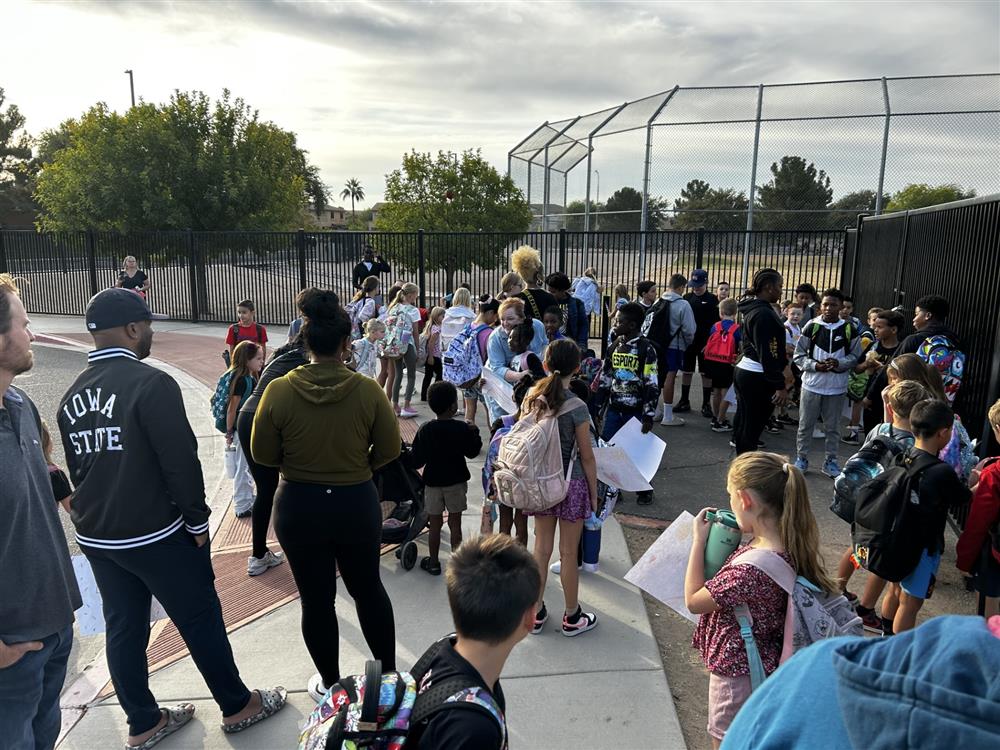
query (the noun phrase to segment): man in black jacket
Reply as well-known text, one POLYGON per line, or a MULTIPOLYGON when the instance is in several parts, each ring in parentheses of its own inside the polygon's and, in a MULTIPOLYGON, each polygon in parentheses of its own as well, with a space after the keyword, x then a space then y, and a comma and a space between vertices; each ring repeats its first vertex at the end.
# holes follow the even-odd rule
POLYGON ((107 628, 107 662, 120 703, 128 718, 130 747, 158 741, 190 720, 195 708, 189 702, 161 709, 149 690, 147 656, 151 596, 155 596, 177 627, 223 714, 224 731, 231 734, 275 713, 285 702, 284 688, 249 691, 240 678, 227 637, 210 558, 208 511, 195 437, 187 421, 180 389, 169 375, 139 361, 149 355, 153 336, 150 311, 142 298, 123 289, 108 289, 94 296, 88 304, 85 321, 97 347, 88 356, 89 364, 63 396, 57 416, 70 474, 76 489, 70 510, 80 548, 88 558, 102 596, 107 628))
MULTIPOLYGON (((358 290, 362 289, 364 280, 370 276, 378 276, 383 273, 391 273, 391 267, 380 255, 376 255, 373 249, 370 245, 366 245, 363 251, 363 256, 362 261, 355 266, 352 272, 352 284, 354 289, 358 290)), ((376 300, 379 305, 381 305, 381 300, 376 300)))
POLYGON ((785 327, 771 305, 781 299, 783 279, 775 269, 762 269, 754 275, 751 290, 754 296, 742 301, 739 306, 742 323, 742 355, 734 370, 734 383, 738 401, 738 409, 734 422, 734 440, 737 454, 757 450, 759 438, 775 406, 785 403, 788 398, 786 375, 787 353, 785 346, 785 327))

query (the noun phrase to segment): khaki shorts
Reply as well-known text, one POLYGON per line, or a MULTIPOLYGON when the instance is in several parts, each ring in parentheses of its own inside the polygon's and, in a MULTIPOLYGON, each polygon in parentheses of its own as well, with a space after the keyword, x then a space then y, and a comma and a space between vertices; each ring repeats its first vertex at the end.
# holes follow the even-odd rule
POLYGON ((446 509, 449 513, 463 513, 467 508, 467 482, 441 487, 434 487, 426 486, 424 490, 425 510, 428 515, 442 515, 446 509))
POLYGON ((709 719, 707 730, 710 736, 721 741, 741 706, 749 699, 751 692, 751 681, 749 676, 729 677, 710 673, 709 686, 709 719))

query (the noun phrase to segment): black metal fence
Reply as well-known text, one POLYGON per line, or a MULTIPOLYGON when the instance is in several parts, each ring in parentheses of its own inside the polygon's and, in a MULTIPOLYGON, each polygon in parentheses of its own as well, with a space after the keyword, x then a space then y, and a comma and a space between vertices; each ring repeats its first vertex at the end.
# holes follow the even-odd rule
POLYGON ((391 264, 393 272, 382 280, 387 288, 395 280, 412 280, 421 288, 421 305, 431 305, 462 282, 468 282, 475 294, 500 292, 500 278, 509 270, 510 253, 523 243, 539 250, 546 273, 560 269, 573 278, 594 267, 607 295, 619 284, 625 284, 634 296, 635 283, 648 277, 664 288, 671 275, 703 268, 709 272, 712 287, 723 281, 731 282, 734 295, 738 295, 745 259, 751 271, 765 265, 781 269, 789 288, 805 280, 820 287, 840 283, 845 231, 740 231, 588 232, 480 233, 224 232, 156 231, 125 234, 92 231, 42 234, 29 230, 1 230, 0 235, 0 270, 25 278, 24 300, 31 313, 82 315, 90 295, 115 283, 124 257, 132 254, 151 279, 149 301, 154 311, 171 319, 214 322, 232 322, 237 301, 248 298, 255 301, 261 323, 282 324, 294 317, 293 298, 302 287, 314 285, 346 293, 351 291, 351 272, 368 244, 391 264))
POLYGON ((854 294, 857 308, 902 306, 908 318, 921 295, 938 294, 950 301, 949 325, 959 334, 967 365, 955 409, 972 437, 981 437, 988 455, 993 455, 992 433, 985 417, 990 405, 1000 396, 1000 307, 996 295, 1000 269, 1000 194, 930 208, 863 218, 856 233, 856 242, 849 240, 845 261, 845 288, 854 294))

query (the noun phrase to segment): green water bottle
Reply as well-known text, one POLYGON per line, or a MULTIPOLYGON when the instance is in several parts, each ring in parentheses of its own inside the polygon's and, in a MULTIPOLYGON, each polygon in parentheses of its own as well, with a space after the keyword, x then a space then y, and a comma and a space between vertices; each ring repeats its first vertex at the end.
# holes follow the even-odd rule
POLYGON ((706 521, 711 524, 706 542, 704 555, 705 581, 713 578, 731 554, 739 545, 742 539, 742 534, 734 514, 728 510, 718 510, 706 512, 706 521))

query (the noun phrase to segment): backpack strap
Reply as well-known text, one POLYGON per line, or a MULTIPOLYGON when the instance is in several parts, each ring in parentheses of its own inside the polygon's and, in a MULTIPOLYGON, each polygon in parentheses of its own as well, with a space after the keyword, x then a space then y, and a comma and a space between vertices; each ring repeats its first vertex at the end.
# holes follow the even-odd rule
POLYGON ((751 683, 751 691, 756 690, 765 679, 766 675, 752 630, 753 622, 748 606, 744 603, 737 605, 733 610, 738 623, 741 637, 744 643, 747 654, 751 683))
POLYGON ((525 289, 523 293, 530 303, 532 310, 534 313, 534 317, 541 321, 542 318, 542 313, 539 308, 538 304, 533 295, 530 289, 525 289))
POLYGON ((779 660, 779 664, 784 663, 794 652, 793 638, 795 621, 793 595, 794 587, 798 578, 796 571, 777 553, 771 550, 751 548, 730 564, 735 565, 743 564, 752 566, 760 570, 779 586, 787 595, 787 601, 782 650, 779 660))
POLYGON ((362 707, 357 729, 363 732, 373 732, 378 730, 378 711, 382 671, 380 660, 367 660, 365 667, 365 693, 363 698, 362 707))
POLYGON ((262 327, 259 323, 255 324, 256 329, 256 333, 257 343, 260 344, 262 343, 262 327))

